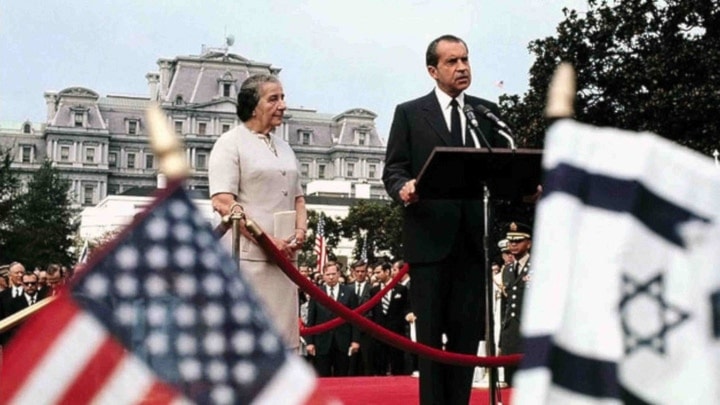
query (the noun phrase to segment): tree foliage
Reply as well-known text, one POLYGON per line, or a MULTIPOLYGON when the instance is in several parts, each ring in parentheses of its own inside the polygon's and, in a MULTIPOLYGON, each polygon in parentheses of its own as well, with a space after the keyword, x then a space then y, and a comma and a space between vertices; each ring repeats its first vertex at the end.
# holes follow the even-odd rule
POLYGON ((362 258, 362 250, 366 248, 367 259, 371 263, 377 259, 377 255, 384 252, 394 258, 400 257, 401 251, 402 213, 399 205, 395 203, 391 204, 383 201, 369 201, 362 201, 350 208, 348 216, 342 220, 342 236, 355 241, 354 259, 362 258))
POLYGON ((27 185, 27 191, 17 197, 10 217, 10 237, 5 244, 5 254, 25 264, 27 269, 36 266, 45 266, 50 263, 57 263, 70 266, 74 263, 74 259, 68 250, 72 245, 72 236, 77 230, 78 225, 74 222, 75 211, 72 207, 72 201, 69 192, 71 184, 60 175, 59 171, 53 168, 50 161, 46 161, 34 174, 27 185))
POLYGON ((542 115, 546 100, 547 88, 554 70, 561 61, 572 62, 577 74, 576 118, 580 121, 601 126, 611 126, 639 131, 650 131, 702 152, 709 153, 718 146, 720 127, 717 111, 720 100, 720 2, 716 0, 672 0, 664 1, 642 0, 589 0, 589 11, 585 15, 565 8, 565 20, 558 25, 556 36, 530 42, 529 49, 536 59, 530 70, 530 89, 522 98, 516 95, 501 97, 500 104, 507 119, 514 124, 521 144, 528 147, 542 147, 546 123, 542 115))
MULTIPOLYGON (((320 213, 314 210, 308 210, 308 231, 306 235, 306 239, 301 250, 298 255, 298 264, 314 267, 317 262, 317 255, 315 252, 315 246, 317 231, 317 227, 320 213)), ((340 230, 341 228, 340 221, 324 215, 324 235, 327 247, 330 252, 339 245, 340 238, 340 230)))
MULTIPOLYGON (((17 202, 17 197, 20 190, 20 182, 18 177, 11 167, 13 161, 11 149, 0 148, 0 247, 6 247, 8 239, 12 236, 12 221, 11 223, 13 209, 17 202)), ((4 248, 0 248, 0 263, 6 263, 12 260, 8 255, 8 251, 4 248)))

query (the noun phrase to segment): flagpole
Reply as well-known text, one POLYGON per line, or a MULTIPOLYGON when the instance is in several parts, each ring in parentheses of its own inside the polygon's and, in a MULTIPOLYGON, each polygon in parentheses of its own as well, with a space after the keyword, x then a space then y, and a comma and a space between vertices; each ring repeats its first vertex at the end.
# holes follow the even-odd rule
POLYGON ((147 108, 146 115, 148 122, 150 143, 154 153, 158 157, 159 163, 159 171, 167 176, 168 180, 182 180, 188 175, 189 169, 183 151, 182 143, 179 138, 172 132, 171 132, 167 123, 167 118, 160 108, 156 103, 147 108))
POLYGON ((720 163, 718 158, 720 155, 720 151, 717 150, 719 149, 715 149, 713 152, 713 155, 716 167, 720 167, 720 163))
POLYGON ((4 332, 20 323, 55 300, 56 296, 50 296, 38 301, 34 304, 15 313, 1 320, 0 321, 0 333, 4 332))

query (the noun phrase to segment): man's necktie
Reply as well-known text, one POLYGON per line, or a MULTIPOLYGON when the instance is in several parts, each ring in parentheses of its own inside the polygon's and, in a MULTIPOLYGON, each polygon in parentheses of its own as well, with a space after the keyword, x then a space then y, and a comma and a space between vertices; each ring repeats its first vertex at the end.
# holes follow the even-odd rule
MULTIPOLYGON (((387 314, 389 308, 390 302, 390 296, 392 292, 393 291, 389 291, 383 296, 382 301, 382 308, 383 314, 387 314)), ((381 289, 385 288, 381 285, 381 289)))
POLYGON ((335 297, 334 290, 334 286, 331 286, 330 289, 330 296, 333 300, 337 299, 335 297))
POLYGON ((359 298, 360 294, 360 283, 356 283, 356 294, 359 298))
POLYGON ((453 142, 453 146, 463 146, 464 144, 462 138, 461 120, 460 119, 459 105, 456 99, 454 97, 451 103, 452 108, 451 113, 451 137, 453 142))

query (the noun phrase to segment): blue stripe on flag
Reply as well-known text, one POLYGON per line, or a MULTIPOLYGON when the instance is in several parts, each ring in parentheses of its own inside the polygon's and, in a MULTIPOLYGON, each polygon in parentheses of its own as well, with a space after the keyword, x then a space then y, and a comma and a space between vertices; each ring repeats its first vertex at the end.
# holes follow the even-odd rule
POLYGON ((709 219, 697 215, 680 206, 674 204, 649 190, 641 183, 635 180, 626 180, 590 173, 582 169, 563 163, 545 172, 545 179, 543 189, 545 197, 555 192, 559 192, 571 195, 577 198, 586 205, 617 212, 624 212, 632 215, 652 231, 669 242, 681 247, 685 247, 685 242, 678 232, 679 226, 694 219, 708 223, 709 219))
POLYGON ((547 368, 551 371, 553 384, 573 392, 597 398, 621 398, 621 388, 618 384, 617 369, 617 363, 584 357, 570 352, 554 344, 550 336, 525 337, 524 344, 524 356, 521 369, 542 368, 547 368))

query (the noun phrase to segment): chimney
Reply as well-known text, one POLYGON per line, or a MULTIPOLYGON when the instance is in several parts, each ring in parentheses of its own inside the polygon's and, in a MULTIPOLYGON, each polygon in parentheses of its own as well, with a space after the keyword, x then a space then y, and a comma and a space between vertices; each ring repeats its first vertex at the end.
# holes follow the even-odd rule
POLYGON ((159 99, 158 95, 159 73, 151 72, 146 74, 146 78, 148 82, 149 93, 151 101, 158 101, 159 99))
POLYGON ((171 71, 172 61, 167 59, 159 59, 157 62, 160 68, 159 77, 159 81, 160 87, 158 95, 158 99, 164 99, 167 95, 169 90, 171 77, 171 71))
POLYGON ((46 118, 47 123, 51 123, 54 118, 57 111, 57 93, 53 92, 45 92, 44 97, 46 101, 47 111, 47 120, 46 118))

